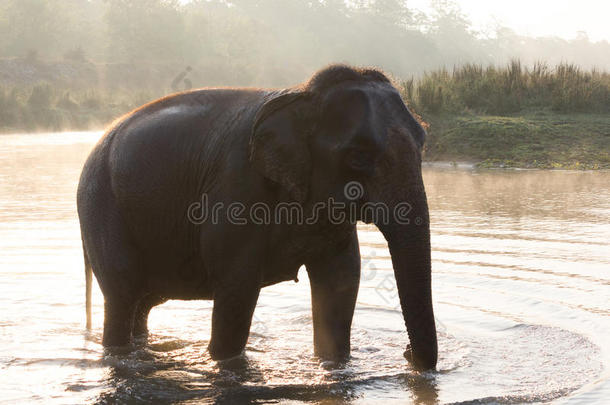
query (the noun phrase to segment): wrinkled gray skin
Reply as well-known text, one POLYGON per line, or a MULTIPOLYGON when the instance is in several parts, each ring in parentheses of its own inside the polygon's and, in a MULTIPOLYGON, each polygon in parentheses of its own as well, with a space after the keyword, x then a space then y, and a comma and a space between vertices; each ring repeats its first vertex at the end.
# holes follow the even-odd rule
POLYGON ((225 359, 240 354, 245 346, 260 287, 295 278, 299 267, 305 264, 311 284, 315 353, 322 358, 339 359, 349 356, 351 323, 359 284, 360 258, 355 222, 330 223, 325 214, 311 224, 279 223, 232 225, 225 214, 195 223, 188 218, 189 208, 206 194, 208 207, 218 203, 242 202, 246 207, 263 202, 273 209, 281 202, 299 202, 307 217, 316 202, 326 202, 329 198, 362 206, 365 202, 384 202, 391 209, 401 201, 411 204, 410 224, 377 218, 371 212, 356 219, 375 223, 388 241, 403 314, 411 342, 404 355, 419 369, 433 369, 437 361, 437 343, 431 296, 430 240, 427 203, 421 173, 421 150, 426 134, 402 102, 398 92, 381 72, 334 65, 317 73, 307 84, 283 90, 237 89, 204 89, 170 96, 139 108, 120 120, 100 140, 85 163, 78 189, 78 208, 85 258, 88 311, 90 315, 91 268, 105 297, 104 346, 127 345, 133 336, 146 333, 149 309, 169 299, 214 299, 210 352, 213 359, 225 359), (344 194, 345 184, 355 180, 363 185, 364 195, 356 201, 349 201, 344 194))

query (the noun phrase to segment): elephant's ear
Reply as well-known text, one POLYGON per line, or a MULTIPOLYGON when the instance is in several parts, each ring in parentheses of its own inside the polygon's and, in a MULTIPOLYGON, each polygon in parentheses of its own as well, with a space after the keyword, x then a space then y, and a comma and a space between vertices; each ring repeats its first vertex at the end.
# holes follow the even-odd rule
POLYGON ((250 143, 250 160, 256 169, 267 178, 279 184, 289 191, 292 197, 302 203, 307 197, 311 165, 310 155, 307 140, 308 127, 307 118, 311 109, 311 97, 305 92, 290 92, 278 95, 266 102, 258 112, 254 121, 250 143))

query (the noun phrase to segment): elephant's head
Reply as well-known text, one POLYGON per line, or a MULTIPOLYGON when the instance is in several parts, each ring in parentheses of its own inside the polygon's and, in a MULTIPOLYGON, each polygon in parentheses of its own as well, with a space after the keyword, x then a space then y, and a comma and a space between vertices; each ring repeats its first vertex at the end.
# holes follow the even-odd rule
POLYGON ((387 240, 391 255, 402 309, 410 340, 410 348, 406 354, 419 369, 435 368, 437 360, 437 341, 431 294, 431 263, 428 207, 421 172, 421 155, 425 132, 403 102, 398 92, 384 75, 376 70, 351 68, 344 66, 332 66, 315 74, 310 81, 302 86, 273 94, 256 116, 251 143, 251 159, 255 167, 268 178, 281 185, 296 200, 306 204, 316 201, 326 201, 330 197, 345 200, 345 185, 351 182, 362 185, 362 194, 356 196, 359 207, 375 204, 376 209, 360 209, 358 220, 375 223, 387 240), (377 208, 381 205, 386 208, 384 216, 377 208))

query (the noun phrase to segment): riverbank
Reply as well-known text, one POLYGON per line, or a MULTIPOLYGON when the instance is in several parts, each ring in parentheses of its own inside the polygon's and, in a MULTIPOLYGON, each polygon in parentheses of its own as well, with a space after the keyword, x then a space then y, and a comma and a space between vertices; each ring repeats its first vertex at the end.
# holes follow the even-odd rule
POLYGON ((545 111, 534 111, 510 116, 459 114, 431 115, 425 118, 429 124, 425 157, 426 161, 471 161, 482 167, 564 168, 565 169, 610 169, 610 116, 606 114, 562 114, 545 111))
POLYGON ((610 168, 610 74, 602 70, 583 70, 579 66, 568 64, 549 66, 543 63, 527 66, 516 60, 505 66, 488 66, 468 64, 448 70, 443 68, 426 74, 417 80, 412 79, 399 83, 404 97, 429 125, 426 158, 430 160, 469 160, 488 167, 521 167, 587 169, 610 168))

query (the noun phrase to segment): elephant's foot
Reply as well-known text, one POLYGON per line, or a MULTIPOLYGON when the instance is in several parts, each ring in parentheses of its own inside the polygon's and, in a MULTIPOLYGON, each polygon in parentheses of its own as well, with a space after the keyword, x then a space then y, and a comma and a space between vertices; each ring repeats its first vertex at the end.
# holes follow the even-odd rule
POLYGON ((249 334, 253 313, 256 305, 259 291, 257 284, 251 283, 245 284, 246 288, 242 285, 219 291, 215 294, 214 305, 212 316, 212 336, 208 349, 213 360, 225 360, 241 355, 246 345, 249 334))
POLYGON ((147 326, 149 314, 152 308, 167 301, 166 299, 156 295, 150 294, 141 299, 138 303, 136 308, 134 317, 132 334, 134 338, 138 338, 140 340, 145 339, 148 335, 148 326, 147 326))
POLYGON ((346 344, 341 347, 334 348, 324 347, 318 343, 318 345, 314 345, 314 355, 324 362, 328 362, 340 364, 347 362, 351 358, 350 351, 350 346, 348 341, 346 344))
POLYGON ((148 328, 147 324, 148 320, 148 310, 145 314, 138 311, 136 313, 133 324, 132 334, 134 338, 146 338, 148 335, 148 328))
POLYGON ((222 345, 214 344, 211 342, 208 348, 212 359, 218 361, 229 360, 243 355, 245 344, 241 347, 227 347, 227 345, 222 345))
POLYGON ((406 350, 403 353, 404 358, 412 365, 415 370, 422 371, 434 370, 434 367, 427 367, 423 365, 421 360, 420 360, 415 356, 414 355, 413 350, 411 344, 407 344, 406 350))
POLYGON ((135 344, 131 343, 127 345, 117 346, 112 346, 104 347, 104 348, 103 352, 104 356, 118 356, 120 357, 128 355, 133 352, 136 348, 135 344))
POLYGON ((147 325, 145 322, 144 324, 134 323, 133 333, 132 335, 133 339, 138 340, 143 340, 147 339, 148 335, 148 330, 147 325))
POLYGON ((102 343, 104 347, 119 347, 129 345, 131 342, 135 305, 115 302, 106 300, 105 305, 105 310, 104 329, 102 343))

